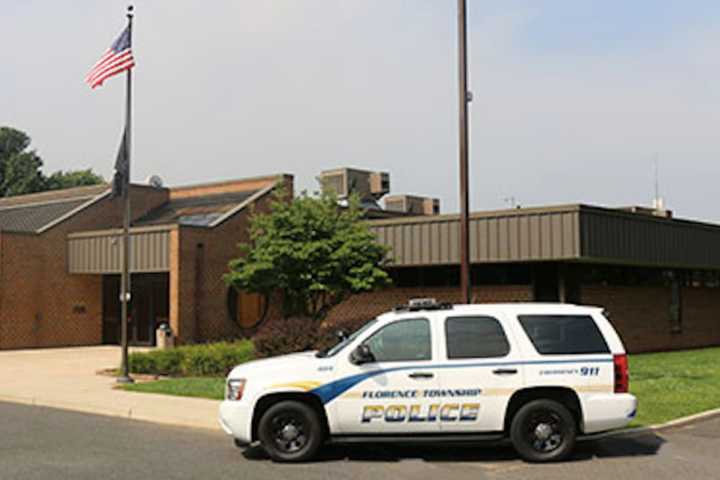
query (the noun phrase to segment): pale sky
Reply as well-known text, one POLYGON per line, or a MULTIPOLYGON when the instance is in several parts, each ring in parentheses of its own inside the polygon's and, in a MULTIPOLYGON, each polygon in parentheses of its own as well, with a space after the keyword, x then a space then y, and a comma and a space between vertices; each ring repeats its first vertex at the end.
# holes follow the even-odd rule
MULTIPOLYGON (((137 0, 134 46, 136 56, 133 181, 158 173, 169 186, 282 172, 295 173, 297 189, 316 189, 315 176, 323 169, 346 166, 390 171, 393 192, 439 196, 444 213, 457 211, 457 86, 455 0, 137 0)), ((662 195, 678 216, 719 221, 720 143, 720 2, 709 0, 469 0, 471 85, 475 98, 471 108, 471 190, 473 210, 503 208, 509 196, 526 206, 580 202, 613 206, 650 203, 653 195, 653 163, 659 163, 662 195)), ((117 76, 93 92, 82 82, 86 72, 125 26, 125 1, 4 0, 0 29, 0 123, 27 131, 48 170, 89 168, 110 178, 123 122, 124 80, 117 76)))

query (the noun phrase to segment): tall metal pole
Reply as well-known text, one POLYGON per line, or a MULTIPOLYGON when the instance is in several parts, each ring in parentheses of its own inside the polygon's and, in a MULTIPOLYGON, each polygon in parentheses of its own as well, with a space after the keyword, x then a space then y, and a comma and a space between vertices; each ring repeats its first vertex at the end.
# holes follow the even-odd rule
POLYGON ((469 165, 468 104, 471 100, 471 95, 468 88, 467 53, 467 13, 466 0, 458 0, 458 43, 459 65, 459 150, 460 172, 460 271, 461 301, 465 304, 470 303, 471 284, 470 271, 469 224, 469 165))
MULTIPOLYGON (((118 383, 133 383, 134 381, 129 373, 128 352, 128 328, 130 293, 131 289, 129 265, 130 255, 130 221, 131 215, 130 182, 131 149, 132 143, 131 139, 132 105, 132 69, 128 69, 126 73, 126 108, 125 131, 124 136, 127 160, 127 174, 124 180, 123 190, 124 196, 123 243, 123 261, 121 279, 121 345, 122 355, 120 376, 116 379, 118 383)), ((129 5, 127 10, 128 28, 131 46, 132 40, 133 6, 129 5)))

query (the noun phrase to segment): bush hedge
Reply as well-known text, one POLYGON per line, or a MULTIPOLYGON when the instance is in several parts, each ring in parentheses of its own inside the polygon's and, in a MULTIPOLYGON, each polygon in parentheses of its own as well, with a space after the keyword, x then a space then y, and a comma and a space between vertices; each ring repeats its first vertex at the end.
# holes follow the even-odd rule
POLYGON ((254 344, 249 339, 235 342, 224 342, 182 346, 176 348, 163 350, 155 350, 147 352, 137 352, 129 355, 129 366, 131 373, 179 376, 224 376, 236 365, 252 360, 255 356, 254 344))
POLYGON ((286 319, 272 319, 262 326, 253 340, 255 345, 256 357, 263 358, 297 352, 313 350, 320 350, 334 346, 338 342, 337 332, 341 330, 349 334, 353 332, 367 322, 367 318, 352 319, 330 324, 316 322, 309 318, 297 317, 286 319))

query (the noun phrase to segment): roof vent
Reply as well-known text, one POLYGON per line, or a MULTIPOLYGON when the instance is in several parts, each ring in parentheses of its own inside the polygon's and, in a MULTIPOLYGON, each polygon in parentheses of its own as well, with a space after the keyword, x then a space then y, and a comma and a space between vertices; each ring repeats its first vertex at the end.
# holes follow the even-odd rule
POLYGON ((665 209, 663 205, 657 205, 653 208, 638 206, 622 207, 617 210, 619 210, 631 213, 648 216, 652 216, 666 218, 673 218, 673 211, 665 209))
POLYGON ((390 192, 390 184, 389 173, 385 172, 376 172, 347 168, 322 171, 318 179, 322 186, 334 190, 340 199, 347 199, 350 195, 355 194, 359 195, 361 201, 376 201, 386 194, 390 192))
POLYGON ((407 195, 393 195, 385 198, 385 206, 387 211, 398 212, 413 215, 438 215, 440 212, 440 203, 439 199, 426 197, 407 195))

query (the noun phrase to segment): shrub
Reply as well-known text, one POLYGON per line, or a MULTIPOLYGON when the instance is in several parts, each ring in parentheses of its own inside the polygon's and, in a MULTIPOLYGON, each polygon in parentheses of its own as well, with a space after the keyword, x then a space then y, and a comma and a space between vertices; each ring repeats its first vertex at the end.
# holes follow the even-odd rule
POLYGON ((285 320, 274 319, 267 322, 254 338, 257 357, 262 358, 297 352, 312 350, 322 350, 333 346, 338 343, 337 332, 342 330, 347 334, 352 333, 367 322, 368 318, 357 318, 328 323, 320 324, 308 318, 296 317, 285 320))
POLYGON ((322 334, 318 323, 307 317, 292 317, 287 319, 271 319, 262 326, 254 339, 257 356, 261 358, 316 349, 322 334))
POLYGON ((131 353, 128 357, 129 368, 132 373, 149 374, 157 373, 157 369, 156 356, 143 353, 131 353))
POLYGON ((330 348, 338 343, 338 332, 342 331, 348 336, 360 328, 371 319, 363 316, 359 318, 352 318, 323 324, 322 331, 322 335, 318 343, 317 348, 319 350, 330 348))
POLYGON ((178 375, 182 373, 181 364, 183 357, 183 350, 179 349, 168 349, 164 350, 158 350, 157 352, 153 352, 155 357, 155 365, 156 371, 165 375, 178 375))
POLYGON ((225 375, 236 365, 252 360, 254 356, 254 345, 249 339, 236 342, 224 342, 182 346, 172 349, 133 353, 129 357, 129 366, 132 373, 167 375, 196 376, 218 376, 225 375))

